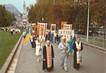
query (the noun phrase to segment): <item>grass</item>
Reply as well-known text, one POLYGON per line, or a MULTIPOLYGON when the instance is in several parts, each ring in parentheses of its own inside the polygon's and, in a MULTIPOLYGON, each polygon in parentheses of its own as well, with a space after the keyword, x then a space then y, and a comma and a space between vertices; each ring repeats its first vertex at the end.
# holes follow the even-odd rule
MULTIPOLYGON (((106 38, 105 40, 102 38, 97 37, 93 37, 89 36, 89 40, 88 43, 91 44, 101 47, 105 49, 106 49, 106 38)), ((82 37, 81 40, 85 42, 86 42, 86 36, 82 35, 80 36, 82 37)))
POLYGON ((11 35, 10 32, 0 31, 0 70, 1 68, 5 62, 10 53, 14 47, 20 36, 21 35, 14 34, 16 35, 11 35))

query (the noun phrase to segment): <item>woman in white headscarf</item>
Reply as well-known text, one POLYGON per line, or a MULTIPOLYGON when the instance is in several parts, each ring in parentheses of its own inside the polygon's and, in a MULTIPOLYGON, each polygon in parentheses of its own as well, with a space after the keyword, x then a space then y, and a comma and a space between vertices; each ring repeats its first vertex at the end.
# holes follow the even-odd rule
POLYGON ((60 49, 61 57, 61 65, 62 69, 65 69, 63 70, 68 71, 67 62, 67 49, 66 38, 64 37, 62 37, 61 42, 59 44, 58 48, 60 49))

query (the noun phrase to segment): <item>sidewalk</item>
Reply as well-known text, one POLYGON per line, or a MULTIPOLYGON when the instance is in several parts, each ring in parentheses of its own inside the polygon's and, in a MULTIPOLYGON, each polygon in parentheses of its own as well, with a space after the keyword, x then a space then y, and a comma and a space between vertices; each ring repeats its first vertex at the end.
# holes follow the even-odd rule
POLYGON ((25 44, 24 44, 21 51, 19 60, 16 68, 15 73, 36 73, 36 69, 35 71, 36 66, 35 63, 36 65, 35 60, 34 49, 32 48, 31 47, 30 41, 28 41, 25 46, 25 44))

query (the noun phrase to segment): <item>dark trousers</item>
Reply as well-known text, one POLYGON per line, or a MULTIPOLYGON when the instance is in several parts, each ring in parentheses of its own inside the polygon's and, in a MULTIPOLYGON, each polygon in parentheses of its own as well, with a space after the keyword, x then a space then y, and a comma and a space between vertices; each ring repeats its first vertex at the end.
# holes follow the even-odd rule
POLYGON ((47 62, 45 61, 43 61, 43 65, 42 68, 43 70, 47 69, 47 62))
POLYGON ((31 42, 32 48, 35 48, 36 46, 35 42, 31 42))
POLYGON ((79 70, 80 66, 80 64, 77 64, 77 61, 76 52, 74 52, 74 58, 73 63, 74 61, 73 66, 76 70, 79 70))

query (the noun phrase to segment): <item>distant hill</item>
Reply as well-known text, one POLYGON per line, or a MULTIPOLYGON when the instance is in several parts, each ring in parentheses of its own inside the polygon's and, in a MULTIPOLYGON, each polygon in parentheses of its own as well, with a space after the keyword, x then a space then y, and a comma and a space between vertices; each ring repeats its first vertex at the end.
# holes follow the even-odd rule
POLYGON ((7 5, 4 5, 6 9, 6 10, 15 15, 16 21, 18 22, 22 21, 22 15, 16 7, 10 4, 5 4, 7 5))
POLYGON ((5 4, 7 5, 4 5, 6 9, 6 10, 10 12, 16 16, 20 16, 21 14, 17 9, 16 7, 10 4, 5 4))

